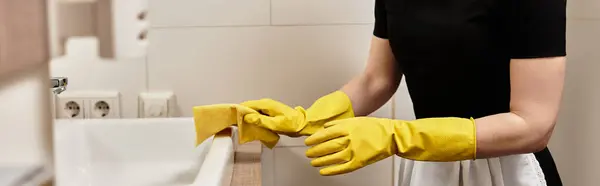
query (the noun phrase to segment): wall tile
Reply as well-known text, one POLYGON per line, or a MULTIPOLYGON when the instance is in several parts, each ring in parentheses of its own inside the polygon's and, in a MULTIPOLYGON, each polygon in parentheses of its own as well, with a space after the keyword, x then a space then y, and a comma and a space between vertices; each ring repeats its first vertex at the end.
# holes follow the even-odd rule
POLYGON ((267 39, 269 29, 265 27, 252 27, 218 28, 207 28, 182 29, 170 30, 156 30, 149 32, 153 40, 149 47, 148 65, 149 79, 149 89, 174 91, 179 102, 180 110, 183 116, 191 116, 192 106, 222 103, 237 103, 262 96, 268 96, 268 92, 272 91, 274 81, 278 82, 282 78, 273 78, 271 74, 264 73, 269 69, 278 72, 285 69, 277 68, 269 62, 267 39))
POLYGON ((567 15, 569 19, 595 19, 600 20, 600 13, 597 11, 600 10, 600 1, 596 0, 567 0, 567 15))
POLYGON ((318 98, 339 88, 350 79, 362 71, 368 51, 371 25, 353 25, 346 26, 269 27, 198 28, 192 29, 154 30, 149 33, 154 40, 149 47, 148 68, 150 90, 173 90, 178 97, 180 109, 184 116, 190 116, 192 106, 221 103, 237 103, 247 100, 268 97, 278 100, 290 105, 299 105, 307 107, 318 98))
POLYGON ((200 26, 224 26, 247 25, 268 25, 270 22, 270 4, 269 0, 244 0, 242 1, 236 0, 150 0, 149 7, 149 16, 152 27, 177 27, 200 26))
POLYGON ((275 25, 288 25, 333 24, 357 24, 372 23, 374 19, 373 13, 374 7, 374 0, 305 0, 301 1, 293 0, 272 0, 272 23, 275 25))

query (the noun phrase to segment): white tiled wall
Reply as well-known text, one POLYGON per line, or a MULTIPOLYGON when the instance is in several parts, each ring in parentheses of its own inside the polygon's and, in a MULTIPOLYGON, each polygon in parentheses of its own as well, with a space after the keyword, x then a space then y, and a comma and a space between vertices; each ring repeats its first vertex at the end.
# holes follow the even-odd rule
POLYGON ((246 1, 228 0, 223 1, 211 0, 181 0, 171 1, 151 0, 148 5, 149 25, 150 23, 148 54, 147 59, 108 60, 91 57, 61 57, 52 62, 52 75, 70 77, 70 91, 97 89, 118 90, 122 95, 122 117, 137 117, 137 108, 133 105, 139 92, 147 91, 175 91, 182 116, 190 116, 192 106, 196 105, 229 102, 236 102, 264 97, 271 97, 292 105, 308 106, 317 98, 340 87, 353 76, 361 72, 366 60, 372 30, 373 8, 373 1, 343 1, 335 0, 298 2, 287 0, 250 0, 246 1))
POLYGON ((289 104, 309 106, 315 99, 340 87, 353 76, 361 71, 366 58, 369 42, 370 25, 337 25, 333 26, 258 27, 228 27, 173 29, 158 29, 151 31, 152 45, 150 45, 148 61, 149 83, 149 90, 173 90, 177 95, 184 115, 191 115, 191 107, 197 105, 230 102, 234 103, 267 96, 289 104))

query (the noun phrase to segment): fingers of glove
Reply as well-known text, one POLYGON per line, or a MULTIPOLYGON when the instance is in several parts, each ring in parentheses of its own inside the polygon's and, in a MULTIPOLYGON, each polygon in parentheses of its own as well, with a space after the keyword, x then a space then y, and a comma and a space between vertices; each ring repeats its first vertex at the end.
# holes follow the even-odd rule
POLYGON ((261 99, 259 100, 252 100, 241 103, 241 105, 248 107, 260 112, 269 116, 283 115, 288 112, 293 111, 294 111, 294 109, 278 101, 276 101, 272 99, 261 99))
POLYGON ((244 122, 256 125, 265 128, 269 129, 273 131, 277 131, 282 127, 281 124, 284 123, 285 117, 283 116, 277 116, 273 117, 267 116, 260 114, 254 113, 250 113, 252 114, 247 114, 243 117, 244 122))
POLYGON ((336 153, 342 151, 347 148, 350 141, 349 139, 345 137, 341 137, 318 144, 310 148, 306 151, 306 156, 310 158, 316 158, 336 153))
POLYGON ((335 125, 337 126, 334 126, 317 131, 317 132, 305 139, 305 144, 308 146, 313 146, 324 142, 330 140, 348 135, 348 134, 347 130, 340 125, 335 125))
POLYGON ((326 128, 332 127, 338 125, 345 123, 348 123, 356 120, 358 118, 346 118, 348 119, 335 120, 325 123, 324 126, 326 128))
POLYGON ((348 173, 356 170, 362 167, 353 166, 353 162, 351 161, 345 162, 347 163, 331 166, 327 167, 320 170, 320 174, 324 176, 330 176, 348 173))
POLYGON ((341 151, 328 155, 324 156, 314 159, 311 161, 311 165, 315 167, 331 166, 333 165, 345 163, 351 160, 353 156, 352 150, 350 148, 346 148, 341 151))
POLYGON ((269 120, 273 120, 275 118, 273 117, 267 116, 257 113, 250 113, 252 114, 247 114, 243 116, 243 121, 247 123, 258 124, 262 122, 263 121, 269 120))

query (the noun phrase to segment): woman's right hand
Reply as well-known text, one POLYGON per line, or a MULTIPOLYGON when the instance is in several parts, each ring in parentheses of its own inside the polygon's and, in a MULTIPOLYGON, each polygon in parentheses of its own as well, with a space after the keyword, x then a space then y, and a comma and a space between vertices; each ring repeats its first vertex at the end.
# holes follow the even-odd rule
POLYGON ((322 129, 325 123, 334 120, 354 117, 354 113, 352 109, 351 101, 345 93, 340 91, 337 91, 320 98, 307 110, 299 106, 294 108, 272 99, 264 99, 247 101, 240 104, 253 109, 262 114, 248 114, 244 116, 244 122, 254 124, 271 130, 277 133, 292 137, 309 136, 322 129))
POLYGON ((302 135, 297 134, 305 127, 305 112, 303 108, 299 107, 295 109, 287 105, 275 100, 267 98, 254 100, 243 102, 241 105, 251 108, 259 112, 261 114, 248 114, 244 116, 244 122, 254 124, 280 134, 287 135, 291 137, 297 137, 302 135))

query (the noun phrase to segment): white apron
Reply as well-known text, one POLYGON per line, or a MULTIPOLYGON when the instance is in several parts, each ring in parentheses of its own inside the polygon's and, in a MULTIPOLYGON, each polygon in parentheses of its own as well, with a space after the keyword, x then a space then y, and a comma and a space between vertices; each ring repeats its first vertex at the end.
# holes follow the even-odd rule
POLYGON ((495 158, 463 161, 457 162, 426 162, 414 161, 400 158, 399 177, 398 186, 546 186, 546 182, 541 167, 533 154, 522 154, 495 158))

